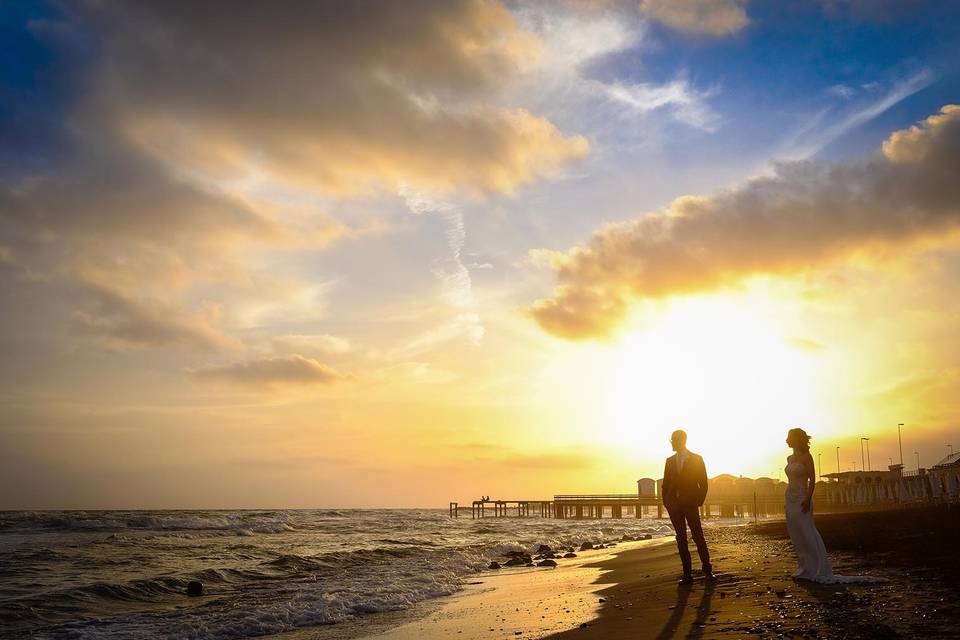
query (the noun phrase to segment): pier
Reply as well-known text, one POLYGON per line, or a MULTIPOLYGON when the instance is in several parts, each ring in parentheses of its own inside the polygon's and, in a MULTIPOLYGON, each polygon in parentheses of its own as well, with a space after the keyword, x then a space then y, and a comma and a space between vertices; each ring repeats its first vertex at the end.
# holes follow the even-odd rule
MULTIPOLYGON (((555 495, 552 500, 474 500, 468 508, 456 502, 449 502, 449 516, 455 518, 469 509, 471 518, 534 517, 564 519, 621 519, 625 517, 639 518, 651 516, 654 512, 657 518, 664 518, 666 514, 660 496, 644 496, 636 494, 586 494, 582 495, 555 495)), ((783 513, 783 494, 776 495, 751 493, 710 496, 700 509, 701 517, 763 517, 783 513)))
MULTIPOLYGON (((496 517, 504 517, 511 515, 518 517, 531 517, 535 516, 548 518, 553 517, 554 511, 553 501, 533 500, 474 500, 469 508, 473 518, 496 517)), ((449 502, 449 517, 459 517, 460 511, 468 508, 459 506, 459 502, 449 502)))

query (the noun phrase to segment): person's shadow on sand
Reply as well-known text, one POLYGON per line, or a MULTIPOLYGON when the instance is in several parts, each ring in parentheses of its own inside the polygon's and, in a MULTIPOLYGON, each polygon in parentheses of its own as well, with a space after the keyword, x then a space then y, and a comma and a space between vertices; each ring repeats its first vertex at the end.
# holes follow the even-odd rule
POLYGON ((714 594, 716 583, 712 581, 705 582, 704 590, 696 610, 696 616, 687 635, 688 638, 699 638, 703 637, 707 620, 709 616, 710 612, 711 601, 714 594))
POLYGON ((716 584, 707 580, 704 584, 704 589, 696 609, 696 614, 688 633, 682 636, 677 634, 692 591, 691 586, 683 585, 677 590, 677 598, 671 615, 657 636, 655 640, 670 640, 677 637, 698 638, 704 637, 705 621, 709 615, 711 602, 716 584))
POLYGON ((677 598, 672 613, 658 635, 656 636, 656 640, 669 640, 675 637, 676 630, 677 631, 692 590, 691 586, 685 585, 681 585, 677 591, 677 598))

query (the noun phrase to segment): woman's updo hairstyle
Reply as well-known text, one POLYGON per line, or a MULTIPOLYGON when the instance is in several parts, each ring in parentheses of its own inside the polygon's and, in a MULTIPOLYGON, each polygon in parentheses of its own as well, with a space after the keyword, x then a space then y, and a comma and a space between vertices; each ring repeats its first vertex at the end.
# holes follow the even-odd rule
POLYGON ((809 445, 811 438, 802 428, 793 428, 788 431, 787 440, 788 445, 794 448, 804 451, 809 452, 809 445))

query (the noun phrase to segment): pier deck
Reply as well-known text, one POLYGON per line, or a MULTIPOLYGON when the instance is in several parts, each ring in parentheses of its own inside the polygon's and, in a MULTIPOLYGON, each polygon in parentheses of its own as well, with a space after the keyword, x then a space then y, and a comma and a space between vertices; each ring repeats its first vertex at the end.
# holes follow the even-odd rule
MULTIPOLYGON (((449 516, 455 518, 469 509, 471 518, 500 517, 536 517, 566 519, 600 519, 608 517, 618 519, 628 516, 640 519, 655 510, 657 519, 665 516, 662 502, 658 496, 642 496, 635 494, 588 494, 584 495, 555 495, 553 500, 474 500, 468 508, 456 502, 449 502, 449 516)), ((738 517, 775 515, 783 512, 783 496, 759 496, 751 494, 739 496, 726 495, 715 499, 709 497, 700 509, 702 517, 738 517)))

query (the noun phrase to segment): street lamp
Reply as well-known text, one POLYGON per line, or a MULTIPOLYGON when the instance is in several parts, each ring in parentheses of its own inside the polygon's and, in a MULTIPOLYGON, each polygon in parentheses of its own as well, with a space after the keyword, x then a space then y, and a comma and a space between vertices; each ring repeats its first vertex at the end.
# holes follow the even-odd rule
POLYGON ((902 442, 901 429, 903 425, 904 427, 904 423, 898 423, 898 436, 900 455, 900 463, 902 468, 904 463, 903 460, 902 442))
POLYGON ((917 451, 913 452, 915 453, 917 461, 917 468, 919 474, 920 467, 920 463, 919 452, 917 451))
MULTIPOLYGON (((870 438, 861 437, 861 471, 867 471, 867 466, 865 462, 864 453, 864 443, 866 440, 867 444, 870 438)), ((868 448, 868 443, 867 447, 868 448)))
POLYGON ((839 452, 840 448, 838 445, 836 448, 837 469, 837 471, 838 475, 840 472, 840 461, 839 452))
POLYGON ((821 462, 822 452, 818 452, 818 478, 822 478, 822 464, 821 462))

